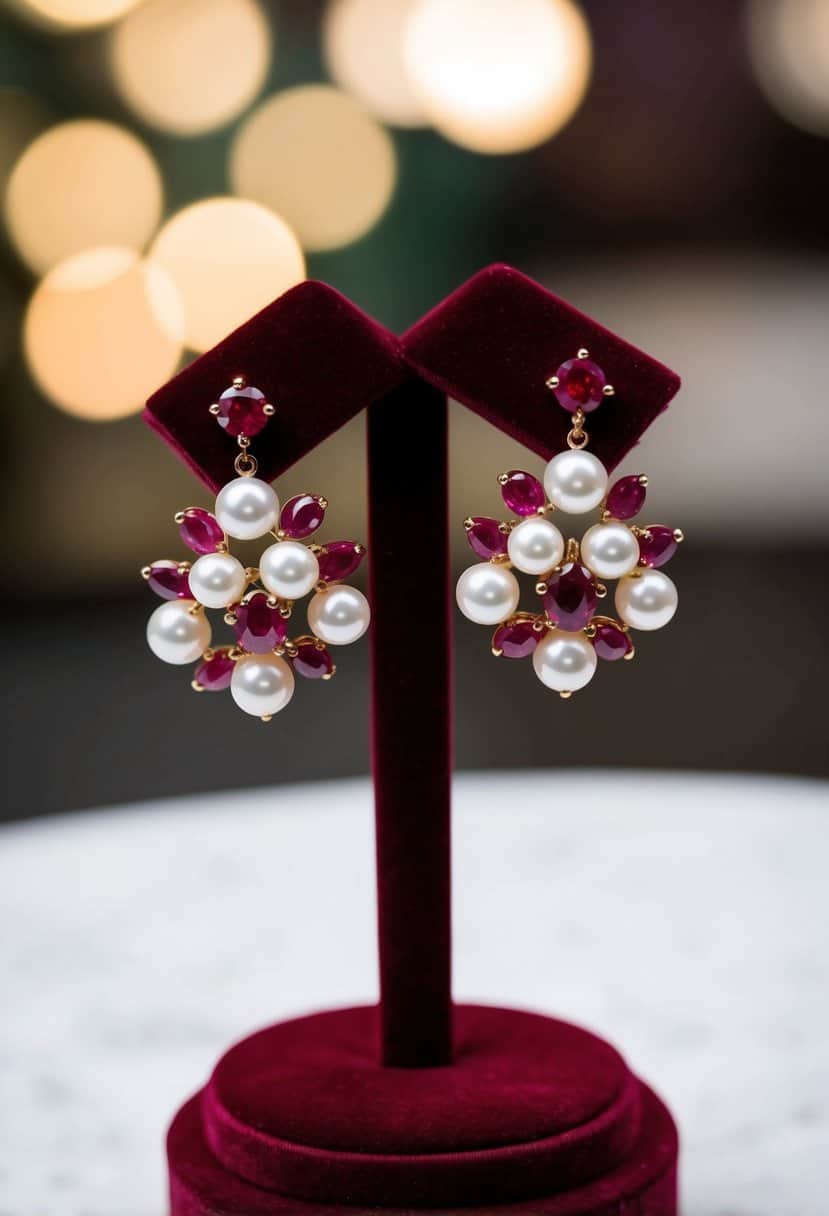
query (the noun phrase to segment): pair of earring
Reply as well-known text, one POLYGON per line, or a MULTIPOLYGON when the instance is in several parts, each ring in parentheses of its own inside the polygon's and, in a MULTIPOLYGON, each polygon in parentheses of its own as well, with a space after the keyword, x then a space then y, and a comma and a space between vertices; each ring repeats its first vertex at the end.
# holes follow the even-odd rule
POLYGON ((631 523, 645 504, 647 479, 644 475, 624 476, 608 488, 608 471, 588 449, 586 416, 616 394, 603 370, 582 347, 575 358, 566 360, 544 383, 572 418, 566 450, 551 458, 541 479, 517 469, 498 477, 505 506, 518 518, 505 521, 479 516, 465 519, 467 541, 481 561, 464 571, 457 584, 457 602, 462 613, 473 622, 496 627, 490 642, 494 656, 531 659, 538 679, 566 699, 591 681, 600 660, 633 659, 634 651, 630 630, 653 631, 670 622, 679 603, 675 584, 662 570, 684 537, 681 531, 659 524, 638 526, 631 523), (566 536, 547 516, 582 515, 598 508, 600 518, 578 539, 566 536), (539 612, 518 612, 521 590, 512 569, 536 577, 535 592, 543 600, 539 612), (604 580, 618 580, 614 600, 616 616, 597 614, 598 602, 608 594, 604 580))
POLYGON ((196 556, 194 561, 161 560, 143 568, 142 576, 163 602, 153 611, 147 626, 147 641, 155 656, 176 666, 197 663, 191 686, 198 691, 229 690, 240 709, 267 722, 290 702, 295 688, 295 673, 307 679, 330 679, 336 670, 329 648, 354 642, 368 630, 371 611, 363 592, 343 582, 357 570, 367 550, 351 540, 324 544, 304 543, 323 525, 328 505, 324 497, 302 492, 281 505, 274 487, 256 476, 258 463, 250 451, 251 441, 266 425, 276 411, 263 392, 238 375, 209 409, 219 425, 237 440, 236 476, 220 489, 213 512, 192 506, 174 516, 183 542, 196 556), (251 541, 272 538, 255 567, 245 566, 230 551, 230 540, 251 541), (236 637, 233 643, 214 646, 207 609, 219 609, 236 637), (296 603, 313 592, 307 607, 308 632, 290 638, 289 629, 296 603))

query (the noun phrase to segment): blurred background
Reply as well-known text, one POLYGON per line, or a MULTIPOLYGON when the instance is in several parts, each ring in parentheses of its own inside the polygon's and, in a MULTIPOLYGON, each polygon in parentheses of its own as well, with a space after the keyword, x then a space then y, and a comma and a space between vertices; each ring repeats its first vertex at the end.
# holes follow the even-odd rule
MULTIPOLYGON (((5 818, 18 818, 186 791, 360 773, 367 770, 367 643, 343 652, 336 681, 299 687, 289 712, 262 729, 222 697, 192 695, 188 672, 160 665, 145 648, 144 621, 157 602, 137 573, 152 558, 184 557, 171 515, 209 497, 138 417, 145 398, 189 360, 305 276, 323 278, 399 332, 483 264, 507 260, 680 372, 685 388, 622 471, 649 473, 648 518, 682 527, 687 538, 672 566, 682 605, 668 632, 643 638, 634 663, 603 667, 600 683, 565 706, 521 664, 490 659, 487 632, 459 619, 456 633, 459 767, 601 765, 827 774, 826 714, 829 403, 829 3, 825 0, 583 0, 7 0, 0 8, 0 354, 3 497, 5 818)), ((452 459, 455 566, 468 565, 463 516, 500 513, 497 472, 540 464, 459 406, 453 406, 452 459)), ((325 537, 366 538, 363 427, 360 418, 279 481, 282 497, 308 489, 331 500, 325 537)))

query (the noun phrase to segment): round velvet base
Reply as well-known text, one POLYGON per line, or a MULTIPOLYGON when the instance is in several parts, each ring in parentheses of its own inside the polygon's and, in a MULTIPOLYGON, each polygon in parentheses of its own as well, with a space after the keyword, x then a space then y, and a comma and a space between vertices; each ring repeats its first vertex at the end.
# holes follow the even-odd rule
POLYGON ((526 1200, 540 1216, 675 1216, 677 1140, 672 1118, 657 1098, 630 1073, 621 1057, 605 1042, 567 1023, 515 1011, 461 1005, 455 1011, 455 1059, 447 1068, 409 1070, 381 1068, 377 1062, 375 1009, 362 1008, 315 1015, 268 1028, 232 1048, 219 1063, 207 1087, 180 1112, 171 1128, 168 1145, 172 1216, 333 1216, 355 1208, 389 1211, 527 1212, 526 1200))

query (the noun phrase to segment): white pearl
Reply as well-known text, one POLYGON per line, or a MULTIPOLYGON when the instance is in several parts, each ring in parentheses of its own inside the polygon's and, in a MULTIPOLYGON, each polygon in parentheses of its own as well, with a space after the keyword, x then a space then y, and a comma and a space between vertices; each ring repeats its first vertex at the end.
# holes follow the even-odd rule
POLYGON ((215 515, 221 527, 231 537, 244 540, 260 538, 276 526, 279 513, 279 501, 273 488, 263 480, 253 477, 239 477, 226 484, 220 491, 216 499, 215 515))
POLYGON ((193 564, 189 573, 189 585, 195 599, 208 608, 223 608, 239 601, 244 593, 247 582, 245 569, 237 559, 229 554, 211 553, 199 557, 193 564))
POLYGON ((474 565, 463 572, 458 581, 456 591, 457 604, 464 616, 478 624, 493 625, 504 621, 514 613, 519 602, 520 588, 515 576, 503 565, 484 562, 474 565))
POLYGON ((156 656, 167 663, 178 665, 190 663, 200 658, 209 645, 211 637, 211 625, 202 610, 191 612, 195 605, 194 600, 176 599, 161 604, 152 614, 148 621, 146 634, 149 647, 156 656))
POLYGON ((287 600, 296 600, 308 594, 319 580, 319 564, 317 558, 309 548, 299 542, 290 540, 276 543, 265 550, 260 559, 259 568, 261 579, 265 586, 272 594, 287 600))
POLYGON ((554 506, 570 514, 580 514, 591 510, 600 504, 606 493, 608 476, 604 466, 592 453, 581 450, 568 450, 553 457, 546 467, 544 474, 544 487, 548 498, 554 506))
POLYGON ((288 663, 281 657, 271 654, 246 656, 236 661, 231 678, 230 689, 235 702, 244 712, 260 717, 275 714, 286 706, 292 698, 295 684, 293 671, 288 663))
POLYGON ((630 573, 637 565, 640 554, 638 541, 631 529, 621 522, 613 521, 595 525, 588 529, 581 542, 581 556, 584 563, 597 577, 610 579, 618 579, 630 573))
POLYGON ((574 692, 584 687, 592 678, 597 666, 597 654, 591 642, 581 633, 572 633, 553 630, 542 639, 533 652, 532 660, 537 677, 548 687, 559 692, 574 692))
POLYGON ((344 645, 355 641, 365 633, 369 626, 371 616, 369 603, 364 595, 356 588, 342 584, 335 584, 314 595, 308 606, 308 622, 313 633, 324 642, 334 645, 344 645))
POLYGON ((678 593, 675 585, 670 578, 659 570, 644 569, 637 576, 625 578, 618 584, 615 595, 615 603, 618 614, 629 627, 644 631, 656 630, 667 624, 673 617, 678 605, 678 593))
POLYGON ((510 532, 508 542, 508 556, 513 565, 524 573, 536 575, 548 572, 558 565, 564 553, 564 540, 560 531, 554 524, 540 517, 530 517, 517 524, 510 532))

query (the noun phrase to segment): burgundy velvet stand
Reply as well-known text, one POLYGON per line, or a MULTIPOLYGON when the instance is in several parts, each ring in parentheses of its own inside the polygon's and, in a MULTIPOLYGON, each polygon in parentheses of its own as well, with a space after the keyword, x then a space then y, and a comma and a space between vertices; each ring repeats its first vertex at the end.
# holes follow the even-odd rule
POLYGON ((543 381, 582 345, 589 348, 618 390, 611 406, 591 417, 591 448, 610 470, 617 464, 677 391, 676 375, 507 267, 493 267, 474 277, 398 341, 325 285, 308 282, 288 293, 175 378, 149 401, 146 419, 213 490, 229 477, 235 450, 206 407, 240 372, 267 392, 278 411, 254 445, 262 477, 275 478, 364 407, 368 416, 373 704, 372 750, 376 808, 381 1005, 323 1013, 269 1027, 235 1045, 222 1057, 207 1085, 177 1114, 167 1138, 172 1216, 344 1216, 348 1212, 519 1213, 540 1216, 676 1216, 677 1136, 670 1113, 607 1043, 574 1026, 530 1013, 451 1004, 450 957, 451 602, 448 564, 446 395, 451 395, 547 459, 562 447, 569 424, 543 381), (424 603, 413 620, 399 536, 415 531, 447 579, 434 581, 428 663, 414 651, 424 603))

